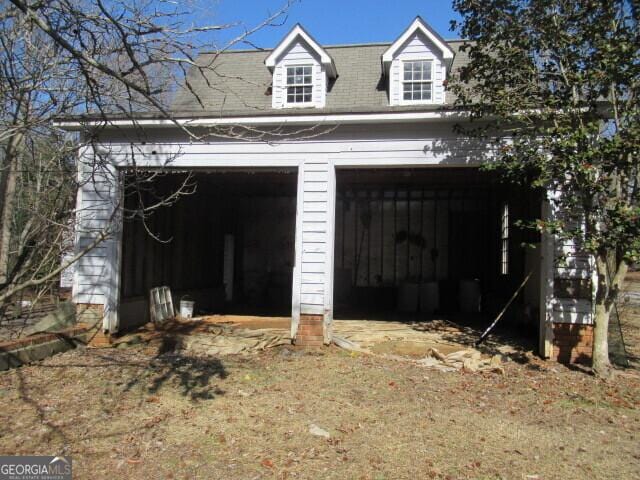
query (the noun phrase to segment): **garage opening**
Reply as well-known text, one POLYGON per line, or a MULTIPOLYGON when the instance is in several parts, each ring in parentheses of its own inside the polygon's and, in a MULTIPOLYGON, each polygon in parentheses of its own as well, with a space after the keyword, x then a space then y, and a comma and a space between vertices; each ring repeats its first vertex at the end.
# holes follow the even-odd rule
POLYGON ((224 170, 173 173, 156 175, 136 185, 134 175, 127 176, 125 206, 129 214, 124 223, 122 244, 120 329, 125 330, 149 321, 149 292, 151 288, 167 285, 171 288, 176 309, 181 298, 194 300, 196 315, 213 314, 290 317, 295 229, 297 174, 295 169, 252 171, 224 170), (141 202, 146 206, 153 205, 177 190, 185 181, 194 186, 193 193, 182 196, 176 201, 152 211, 143 218, 132 214, 141 202))
POLYGON ((446 319, 483 329, 505 305, 527 275, 533 273, 501 324, 513 326, 516 321, 518 331, 537 339, 539 299, 539 236, 535 231, 518 227, 519 223, 539 218, 540 194, 526 189, 516 190, 501 183, 495 174, 465 167, 461 168, 385 169, 346 169, 337 171, 337 186, 334 291, 334 318, 339 319, 420 321, 427 319, 446 319))

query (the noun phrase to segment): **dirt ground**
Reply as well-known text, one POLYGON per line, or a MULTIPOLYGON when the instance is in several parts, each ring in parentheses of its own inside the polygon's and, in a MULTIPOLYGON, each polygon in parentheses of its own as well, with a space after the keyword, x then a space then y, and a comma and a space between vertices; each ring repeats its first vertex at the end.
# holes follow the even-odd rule
POLYGON ((0 454, 65 454, 73 456, 74 478, 111 479, 219 478, 232 479, 274 478, 405 479, 424 478, 451 479, 531 479, 640 478, 640 377, 636 370, 626 371, 609 385, 582 372, 532 358, 504 363, 504 375, 437 371, 409 363, 330 348, 319 351, 301 351, 286 347, 272 348, 258 354, 194 359, 170 352, 158 355, 143 344, 128 347, 102 350, 77 349, 34 365, 0 373, 0 454), (328 432, 329 438, 310 434, 312 424, 328 432))
MULTIPOLYGON (((0 454, 64 454, 73 457, 74 478, 183 479, 333 478, 342 479, 563 479, 640 478, 640 272, 630 273, 620 311, 620 322, 631 366, 608 383, 593 378, 586 371, 542 361, 529 352, 509 347, 511 361, 502 362, 500 373, 443 372, 383 355, 419 358, 434 345, 444 354, 463 347, 478 335, 444 326, 423 330, 421 325, 384 324, 372 329, 388 340, 370 345, 374 356, 332 348, 313 351, 297 350, 279 343, 261 353, 200 357, 165 346, 175 333, 212 335, 228 318, 211 318, 203 324, 181 326, 169 335, 152 330, 121 338, 121 348, 73 350, 27 367, 0 373, 0 454), (329 437, 311 434, 310 429, 318 428, 329 437), (142 336, 141 344, 131 340, 142 336)), ((263 320, 231 319, 245 329, 266 329, 278 340, 287 332, 289 319, 263 320)), ((371 336, 371 324, 367 324, 367 336, 360 338, 363 328, 358 323, 336 322, 336 332, 359 342, 371 336)), ((502 338, 493 338, 486 346, 492 354, 507 346, 502 338)), ((220 336, 230 335, 226 325, 220 336)))

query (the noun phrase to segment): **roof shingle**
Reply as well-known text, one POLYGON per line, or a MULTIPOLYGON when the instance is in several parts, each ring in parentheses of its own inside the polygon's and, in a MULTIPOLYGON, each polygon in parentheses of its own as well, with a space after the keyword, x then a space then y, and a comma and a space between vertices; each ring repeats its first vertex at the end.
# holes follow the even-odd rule
MULTIPOLYGON (((389 106, 387 82, 383 75, 381 56, 390 44, 383 44, 353 45, 325 47, 326 52, 333 58, 339 76, 329 85, 325 108, 296 108, 276 109, 272 108, 271 86, 272 74, 263 63, 271 51, 230 51, 222 53, 204 53, 196 60, 199 65, 212 65, 204 70, 193 69, 188 73, 186 84, 176 95, 172 109, 178 116, 219 116, 230 117, 237 116, 348 113, 365 113, 440 109, 453 106, 452 93, 447 94, 446 105, 389 106)), ((452 70, 457 70, 467 62, 467 54, 459 50, 464 41, 458 40, 447 42, 455 53, 452 70)))

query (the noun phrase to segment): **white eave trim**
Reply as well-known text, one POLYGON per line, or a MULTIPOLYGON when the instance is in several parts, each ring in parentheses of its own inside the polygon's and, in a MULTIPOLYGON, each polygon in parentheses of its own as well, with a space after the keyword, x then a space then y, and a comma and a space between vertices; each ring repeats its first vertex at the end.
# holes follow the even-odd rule
POLYGON ((302 38, 314 51, 319 57, 321 62, 331 78, 336 78, 337 72, 333 60, 319 44, 303 29, 301 25, 297 24, 272 52, 265 61, 265 65, 271 70, 275 68, 277 60, 298 37, 302 38))
POLYGON ((70 131, 77 131, 89 128, 125 128, 146 127, 169 128, 178 126, 191 127, 208 127, 230 125, 240 126, 245 125, 280 125, 347 124, 393 123, 427 122, 434 121, 453 121, 468 118, 469 113, 465 111, 441 111, 437 112, 404 112, 360 114, 299 115, 289 115, 242 117, 206 118, 179 119, 174 121, 165 119, 156 119, 96 121, 61 121, 55 122, 55 126, 70 131))
POLYGON ((382 57, 383 63, 388 64, 392 61, 397 50, 417 31, 419 31, 425 35, 441 52, 444 60, 449 63, 453 60, 454 52, 434 31, 421 17, 417 17, 405 31, 385 52, 382 57))

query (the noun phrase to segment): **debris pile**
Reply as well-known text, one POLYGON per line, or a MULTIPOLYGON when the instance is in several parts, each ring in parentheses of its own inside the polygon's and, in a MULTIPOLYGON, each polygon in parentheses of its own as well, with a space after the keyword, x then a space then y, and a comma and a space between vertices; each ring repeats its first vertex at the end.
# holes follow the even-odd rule
POLYGON ((504 374, 501 357, 500 355, 494 355, 490 357, 484 357, 480 351, 472 348, 461 349, 445 355, 435 348, 429 348, 423 358, 416 360, 411 358, 395 355, 379 355, 367 348, 360 346, 357 342, 334 335, 333 341, 338 347, 355 352, 388 358, 395 360, 410 362, 422 366, 447 372, 462 371, 474 373, 477 372, 491 372, 504 374))
POLYGON ((181 320, 173 319, 160 324, 148 324, 134 333, 122 336, 113 346, 118 347, 126 347, 142 343, 149 348, 157 349, 158 353, 163 353, 171 351, 193 356, 210 356, 240 354, 247 354, 290 343, 289 337, 278 332, 261 330, 252 330, 238 327, 234 325, 212 323, 201 320, 181 320))
POLYGON ((417 361, 418 364, 423 366, 437 369, 443 371, 453 371, 462 370, 468 372, 492 372, 504 374, 504 370, 501 365, 502 361, 500 355, 495 355, 488 358, 483 358, 481 352, 470 348, 454 352, 444 355, 434 348, 432 348, 427 352, 427 356, 422 359, 417 361))
POLYGON ((236 328, 225 326, 219 333, 214 332, 205 334, 186 335, 177 337, 176 350, 180 350, 187 354, 197 356, 208 356, 251 353, 282 345, 290 344, 289 339, 283 336, 259 331, 236 328))

